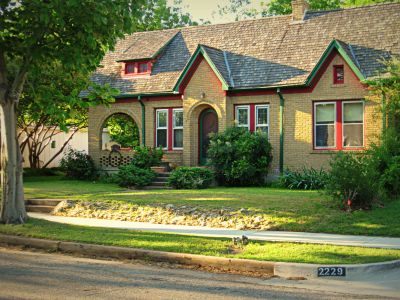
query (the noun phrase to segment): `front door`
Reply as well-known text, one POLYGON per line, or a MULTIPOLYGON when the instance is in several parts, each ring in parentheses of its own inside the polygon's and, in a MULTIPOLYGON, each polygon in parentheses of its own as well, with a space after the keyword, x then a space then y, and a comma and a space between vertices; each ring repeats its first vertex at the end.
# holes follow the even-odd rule
POLYGON ((205 165, 207 158, 207 152, 210 142, 210 133, 214 133, 218 132, 218 118, 215 110, 211 109, 207 109, 201 113, 199 120, 199 124, 200 128, 199 133, 199 159, 200 165, 205 165))

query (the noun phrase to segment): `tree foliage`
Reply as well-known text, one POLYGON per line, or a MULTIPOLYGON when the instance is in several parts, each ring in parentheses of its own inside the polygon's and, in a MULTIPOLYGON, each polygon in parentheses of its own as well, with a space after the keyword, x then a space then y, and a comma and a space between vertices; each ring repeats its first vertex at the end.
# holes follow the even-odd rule
POLYGON ((120 147, 126 148, 128 147, 133 148, 139 145, 140 142, 139 137, 139 132, 137 124, 133 120, 132 118, 127 115, 123 114, 115 114, 108 118, 105 124, 104 128, 106 128, 111 140, 122 146, 120 147))
POLYGON ((400 136, 400 59, 395 57, 392 60, 383 62, 386 67, 383 72, 373 79, 367 81, 370 91, 369 100, 377 102, 383 101, 382 110, 384 117, 386 117, 386 124, 400 136))
MULTIPOLYGON (((261 7, 259 10, 245 7, 250 4, 250 0, 229 0, 229 3, 225 6, 219 8, 219 14, 222 15, 230 14, 234 15, 236 20, 260 17, 264 17, 274 15, 280 15, 291 14, 292 12, 291 0, 282 0, 260 1, 261 7)), ((399 0, 308 0, 311 10, 325 10, 361 6, 373 4, 392 2, 399 2, 399 0)))
POLYGON ((198 25, 198 23, 192 20, 190 14, 183 12, 182 7, 182 0, 174 0, 173 4, 169 5, 167 0, 147 0, 142 9, 142 16, 138 20, 138 31, 147 31, 174 28, 188 26, 198 25))
POLYGON ((20 147, 22 153, 27 152, 30 168, 46 168, 55 158, 61 154, 69 142, 80 129, 87 127, 87 115, 88 107, 101 104, 107 104, 114 101, 113 96, 117 95, 117 90, 111 88, 107 85, 103 86, 99 86, 90 82, 89 75, 78 70, 66 70, 59 61, 54 61, 44 65, 32 67, 20 98, 20 103, 18 109, 18 123, 20 147), (59 148, 57 152, 46 161, 41 161, 41 155, 50 144, 54 137, 64 132, 69 132, 68 137, 59 148), (91 90, 89 96, 84 98, 80 97, 80 92, 87 89, 91 90))
MULTIPOLYGON (((76 72, 87 74, 95 70, 106 52, 113 49, 117 39, 136 29, 138 24, 135 20, 141 15, 140 9, 144 3, 139 0, 116 0, 104 1, 82 0, 31 0, 27 1, 9 0, 0 0, 0 89, 1 135, 1 168, 2 198, 0 210, 0 222, 11 223, 22 223, 26 218, 26 213, 24 208, 22 178, 22 159, 17 140, 17 109, 29 74, 39 67, 59 63, 65 71, 72 74, 76 72)), ((73 104, 72 98, 60 98, 53 101, 61 106, 73 104)), ((96 100, 94 95, 90 100, 96 100)))

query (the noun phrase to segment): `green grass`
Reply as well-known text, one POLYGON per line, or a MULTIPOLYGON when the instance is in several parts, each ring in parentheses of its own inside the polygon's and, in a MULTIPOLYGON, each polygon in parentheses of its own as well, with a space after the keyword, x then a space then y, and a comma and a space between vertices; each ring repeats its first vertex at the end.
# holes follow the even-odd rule
POLYGON ((87 201, 108 201, 141 205, 153 205, 170 203, 176 205, 185 205, 215 208, 231 207, 239 209, 243 207, 264 215, 270 220, 276 224, 275 230, 333 233, 345 234, 366 235, 395 236, 400 237, 400 201, 394 201, 386 204, 385 208, 376 208, 370 211, 358 211, 350 213, 341 211, 329 198, 315 191, 298 191, 275 188, 229 188, 221 187, 202 190, 181 190, 127 191, 113 184, 63 180, 57 177, 42 177, 38 178, 31 178, 25 182, 25 193, 27 199, 37 197, 44 198, 48 197, 73 199, 87 201))
POLYGON ((242 258, 258 260, 324 264, 351 264, 368 263, 400 259, 400 250, 395 250, 340 246, 305 244, 292 243, 252 242, 239 253, 235 254, 230 254, 231 241, 226 239, 208 238, 161 233, 130 231, 129 230, 88 227, 62 224, 36 219, 30 219, 25 225, 0 225, 0 233, 48 239, 127 247, 157 250, 161 251, 199 254, 212 256, 242 258))

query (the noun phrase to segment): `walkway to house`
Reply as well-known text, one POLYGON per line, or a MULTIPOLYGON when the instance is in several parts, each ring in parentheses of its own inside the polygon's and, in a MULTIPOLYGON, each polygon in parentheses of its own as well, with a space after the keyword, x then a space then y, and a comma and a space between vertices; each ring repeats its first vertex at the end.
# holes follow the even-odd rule
POLYGON ((341 235, 335 234, 313 233, 295 232, 273 231, 238 230, 222 228, 213 228, 198 226, 168 225, 147 223, 143 222, 134 222, 111 220, 88 218, 71 217, 53 216, 48 214, 34 213, 29 213, 29 217, 61 223, 76 225, 112 228, 134 230, 171 233, 177 234, 203 236, 210 237, 222 237, 227 238, 238 237, 244 235, 252 240, 267 241, 292 242, 339 245, 348 246, 355 246, 375 248, 383 248, 400 249, 400 238, 379 237, 369 236, 341 235))

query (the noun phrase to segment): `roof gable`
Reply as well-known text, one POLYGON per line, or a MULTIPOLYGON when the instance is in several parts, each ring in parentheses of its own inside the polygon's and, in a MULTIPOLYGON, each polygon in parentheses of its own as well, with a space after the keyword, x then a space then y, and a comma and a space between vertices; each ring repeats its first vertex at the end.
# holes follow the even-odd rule
POLYGON ((221 50, 202 45, 199 44, 196 50, 189 60, 189 61, 181 73, 173 89, 174 92, 181 92, 190 79, 191 75, 193 74, 202 58, 204 58, 220 81, 222 85, 222 90, 228 90, 231 86, 228 84, 230 73, 224 54, 221 50))
POLYGON ((306 85, 310 85, 317 76, 318 72, 323 69, 323 65, 327 62, 327 60, 331 53, 335 50, 341 55, 344 60, 360 81, 364 81, 366 79, 361 70, 357 61, 355 57, 352 53, 351 46, 346 44, 343 42, 336 40, 332 40, 332 41, 323 53, 321 57, 311 72, 307 79, 305 83, 306 85))
POLYGON ((304 22, 293 24, 290 16, 279 16, 221 24, 189 27, 159 31, 135 33, 118 42, 114 51, 108 52, 94 75, 92 80, 99 84, 107 83, 120 90, 122 94, 172 93, 188 68, 196 52, 203 51, 214 71, 229 90, 247 90, 259 88, 266 89, 277 87, 296 87, 311 84, 321 68, 324 60, 331 51, 339 52, 359 78, 369 78, 375 76, 384 67, 380 59, 388 59, 394 55, 400 55, 400 36, 398 32, 400 25, 400 4, 391 3, 365 7, 319 12, 307 12, 304 22), (158 55, 153 65, 151 76, 144 78, 121 78, 121 60, 153 57, 158 55))

